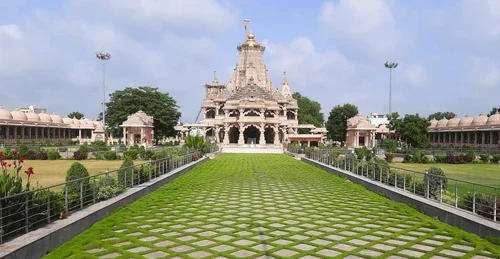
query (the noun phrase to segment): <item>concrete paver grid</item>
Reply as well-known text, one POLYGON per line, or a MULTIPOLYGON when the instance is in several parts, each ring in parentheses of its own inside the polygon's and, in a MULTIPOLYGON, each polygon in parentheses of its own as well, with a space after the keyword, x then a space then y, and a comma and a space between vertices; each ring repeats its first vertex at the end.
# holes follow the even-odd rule
POLYGON ((318 169, 282 155, 223 155, 196 168, 191 172, 97 224, 102 225, 99 232, 100 237, 91 240, 82 247, 75 247, 77 241, 97 232, 92 229, 64 245, 70 254, 75 256, 82 255, 93 258, 128 258, 133 255, 148 258, 265 258, 334 258, 416 258, 424 256, 438 258, 499 258, 496 247, 484 245, 484 241, 474 236, 447 226, 376 195, 360 187, 318 169), (104 231, 103 226, 111 227, 104 231))

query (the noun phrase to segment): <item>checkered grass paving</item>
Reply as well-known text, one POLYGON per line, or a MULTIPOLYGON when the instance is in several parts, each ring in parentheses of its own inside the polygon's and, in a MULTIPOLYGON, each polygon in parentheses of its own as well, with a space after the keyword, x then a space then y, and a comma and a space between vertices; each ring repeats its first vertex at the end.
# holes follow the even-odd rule
POLYGON ((223 154, 199 166, 156 191, 119 210, 52 252, 45 258, 266 258, 376 258, 500 258, 500 248, 478 237, 432 219, 403 204, 394 202, 322 170, 284 155, 223 154))

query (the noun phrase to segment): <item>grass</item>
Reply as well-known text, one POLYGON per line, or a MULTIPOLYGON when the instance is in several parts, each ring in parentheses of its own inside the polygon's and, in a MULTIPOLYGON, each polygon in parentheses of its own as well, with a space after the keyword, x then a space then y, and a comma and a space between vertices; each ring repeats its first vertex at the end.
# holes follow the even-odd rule
POLYGON ((500 187, 500 164, 441 164, 443 163, 435 164, 427 164, 405 163, 391 163, 391 167, 392 166, 405 169, 413 170, 421 172, 425 172, 428 168, 433 167, 438 167, 442 169, 445 173, 447 177, 459 180, 477 183, 492 186, 496 186, 500 187))
MULTIPOLYGON (((66 173, 67 171, 74 162, 80 162, 85 166, 91 175, 99 173, 105 172, 106 168, 109 168, 109 170, 118 169, 123 161, 119 160, 114 161, 100 160, 85 160, 81 161, 69 160, 25 160, 22 171, 20 173, 23 178, 24 183, 26 180, 26 176, 23 171, 29 167, 33 167, 35 172, 31 177, 31 186, 37 187, 37 181, 39 186, 46 187, 61 183, 65 181, 66 173)), ((8 172, 13 173, 13 168, 8 172)))
POLYGON ((355 256, 384 258, 393 255, 408 258, 409 252, 426 259, 434 255, 454 255, 461 258, 468 258, 479 255, 489 258, 498 258, 500 251, 498 247, 479 237, 437 221, 420 213, 406 205, 394 202, 322 170, 284 155, 223 154, 205 163, 154 192, 119 210, 51 252, 45 258, 169 258, 173 257, 186 258, 255 258, 267 255, 277 258, 299 258, 310 254, 319 258, 355 256))

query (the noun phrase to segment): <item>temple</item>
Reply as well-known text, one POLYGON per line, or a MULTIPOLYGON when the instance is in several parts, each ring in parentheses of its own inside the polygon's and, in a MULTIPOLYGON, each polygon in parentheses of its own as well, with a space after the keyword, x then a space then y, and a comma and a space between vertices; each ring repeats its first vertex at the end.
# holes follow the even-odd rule
POLYGON ((220 84, 216 76, 211 83, 205 84, 205 98, 201 108, 203 119, 198 123, 179 125, 175 128, 183 139, 192 129, 200 129, 201 135, 205 138, 220 143, 223 147, 262 146, 275 146, 281 148, 285 142, 300 142, 310 145, 317 145, 324 140, 326 131, 324 128, 317 128, 313 125, 299 125, 297 116, 299 109, 297 102, 292 96, 292 92, 286 77, 283 78, 281 90, 275 89, 272 84, 268 70, 265 65, 263 57, 265 47, 255 40, 255 34, 247 31, 245 41, 237 47, 239 58, 230 81, 227 85, 220 84), (298 129, 307 128, 310 134, 298 134, 298 129))

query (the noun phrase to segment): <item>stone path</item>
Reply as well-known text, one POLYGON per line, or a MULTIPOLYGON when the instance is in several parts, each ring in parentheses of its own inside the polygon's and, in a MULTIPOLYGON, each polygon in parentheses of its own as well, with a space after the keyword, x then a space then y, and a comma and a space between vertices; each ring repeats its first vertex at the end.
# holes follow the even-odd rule
POLYGON ((342 179, 283 155, 239 155, 227 154, 206 163, 161 189, 112 215, 50 254, 47 258, 59 258, 63 256, 71 258, 274 258, 441 258, 500 258, 498 248, 472 235, 455 229, 422 215, 407 207, 390 201, 342 179))

